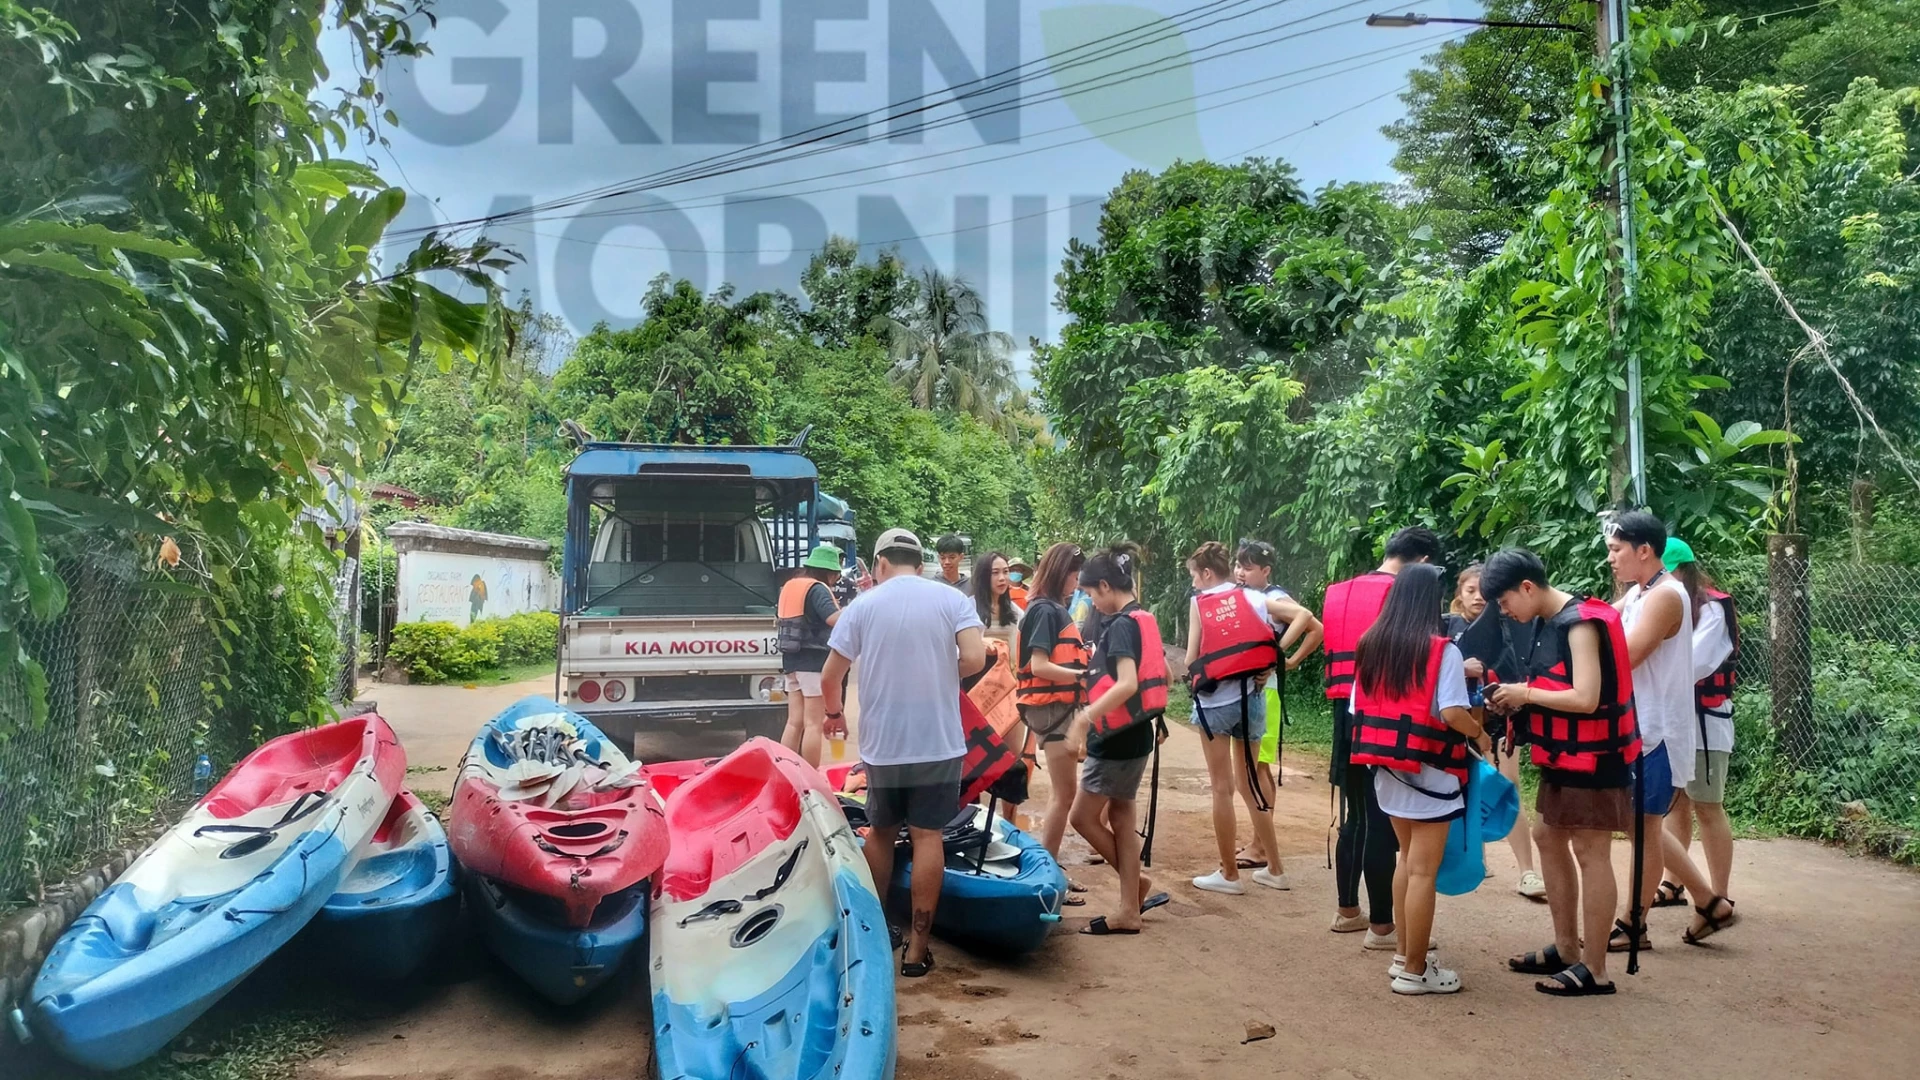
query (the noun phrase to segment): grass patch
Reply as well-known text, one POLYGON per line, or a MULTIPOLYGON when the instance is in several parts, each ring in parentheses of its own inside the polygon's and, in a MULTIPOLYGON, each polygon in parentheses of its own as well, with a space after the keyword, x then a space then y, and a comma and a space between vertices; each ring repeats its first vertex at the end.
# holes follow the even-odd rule
POLYGON ((300 1065, 320 1055, 339 1025, 339 1015, 315 998, 287 958, 276 958, 264 969, 248 979, 151 1059, 115 1075, 126 1080, 290 1080, 300 1065))
POLYGON ((555 662, 550 659, 489 667, 481 670, 471 679, 464 681, 462 685, 473 687, 514 683, 540 677, 551 679, 555 671, 555 662))

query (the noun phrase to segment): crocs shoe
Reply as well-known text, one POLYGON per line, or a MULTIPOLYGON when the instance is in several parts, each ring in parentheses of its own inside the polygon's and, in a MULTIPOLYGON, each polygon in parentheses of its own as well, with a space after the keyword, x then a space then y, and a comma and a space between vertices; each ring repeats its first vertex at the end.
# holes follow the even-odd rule
POLYGON ((1520 878, 1516 890, 1518 894, 1531 900, 1546 900, 1546 889, 1543 879, 1540 874, 1532 870, 1523 872, 1520 878))
POLYGON ((1429 962, 1424 973, 1416 975, 1403 971, 1392 979, 1390 986, 1393 993, 1402 995, 1449 994, 1459 992, 1462 987, 1461 980, 1456 972, 1429 962))

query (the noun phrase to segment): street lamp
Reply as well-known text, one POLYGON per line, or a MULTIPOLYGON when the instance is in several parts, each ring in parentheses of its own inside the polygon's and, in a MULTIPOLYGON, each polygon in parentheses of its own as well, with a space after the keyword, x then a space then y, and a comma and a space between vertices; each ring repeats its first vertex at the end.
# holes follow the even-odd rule
MULTIPOLYGON (((1628 165, 1630 109, 1628 97, 1629 78, 1623 58, 1620 76, 1610 95, 1617 119, 1613 166, 1616 170, 1617 210, 1625 272, 1617 287, 1630 303, 1633 294, 1636 260, 1636 244, 1632 224, 1632 203, 1628 165)), ((1624 401, 1628 426, 1627 498, 1634 506, 1646 506, 1646 473, 1641 368, 1637 354, 1626 350, 1627 388, 1624 401)), ((1586 32, 1585 26, 1555 22, 1530 22, 1429 16, 1411 11, 1403 14, 1370 14, 1365 23, 1372 28, 1414 28, 1434 23, 1471 25, 1485 27, 1586 32)), ((1596 50, 1603 59, 1608 56, 1614 44, 1624 40, 1628 31, 1628 0, 1597 0, 1596 50)))
POLYGON ((1434 23, 1471 25, 1496 28, 1537 29, 1548 29, 1579 32, 1586 32, 1588 27, 1566 23, 1493 20, 1466 18, 1434 17, 1412 12, 1401 14, 1371 14, 1366 20, 1367 26, 1386 28, 1413 28, 1434 23))

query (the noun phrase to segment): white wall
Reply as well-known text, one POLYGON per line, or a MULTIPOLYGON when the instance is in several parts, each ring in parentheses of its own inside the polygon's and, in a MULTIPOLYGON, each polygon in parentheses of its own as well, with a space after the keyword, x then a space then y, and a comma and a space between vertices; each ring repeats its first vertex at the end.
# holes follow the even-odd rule
POLYGON ((521 538, 499 537, 498 550, 488 552, 490 535, 408 524, 391 527, 388 534, 396 541, 398 562, 396 588, 399 623, 441 621, 463 626, 480 619, 497 618, 526 612, 558 610, 559 583, 544 557, 545 544, 539 544, 540 553, 530 550, 532 543, 521 538), (462 551, 430 550, 423 545, 462 547, 462 551), (442 536, 400 536, 430 529, 442 536), (443 534, 460 533, 457 544, 444 542, 443 534))

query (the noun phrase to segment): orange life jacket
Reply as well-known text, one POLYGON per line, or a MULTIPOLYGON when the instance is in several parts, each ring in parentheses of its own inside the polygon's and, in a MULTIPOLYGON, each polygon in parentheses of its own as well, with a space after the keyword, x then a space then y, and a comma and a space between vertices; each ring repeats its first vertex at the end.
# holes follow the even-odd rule
POLYGON ((1016 688, 1010 648, 1006 642, 998 639, 988 639, 986 643, 988 654, 988 666, 967 691, 968 696, 998 734, 1005 735, 1019 720, 1014 700, 1016 688))
POLYGON ((1381 766, 1399 771, 1418 772, 1422 765, 1430 765, 1465 781, 1468 769, 1467 739, 1434 714, 1431 706, 1448 638, 1433 637, 1423 676, 1397 698, 1377 698, 1366 693, 1356 680, 1351 701, 1356 728, 1350 757, 1353 764, 1381 766))
POLYGON ((1256 676, 1277 666, 1279 659, 1274 627, 1248 605, 1244 589, 1235 588, 1217 593, 1202 593, 1196 597, 1200 634, 1200 654, 1191 664, 1191 670, 1197 674, 1196 686, 1204 692, 1230 679, 1256 676))
MULTIPOLYGON (((1017 677, 1017 702, 1020 707, 1076 703, 1080 700, 1081 684, 1078 680, 1065 683, 1056 683, 1045 680, 1034 674, 1031 667, 1032 653, 1020 639, 1021 654, 1017 677)), ((1088 659, 1086 646, 1076 625, 1066 615, 1062 607, 1064 625, 1047 658, 1055 665, 1076 669, 1085 669, 1088 659)), ((1055 604, 1052 600, 1039 599, 1028 611, 1029 617, 1040 604, 1055 604)))
POLYGON ((812 587, 818 585, 824 588, 826 584, 806 574, 799 574, 787 581, 782 587, 777 600, 776 617, 777 646, 782 653, 828 648, 831 629, 823 622, 809 618, 807 614, 807 597, 812 587))
POLYGON ((1696 709, 1702 719, 1709 714, 1720 716, 1729 715, 1729 702, 1736 685, 1739 653, 1739 637, 1737 620, 1732 597, 1722 592, 1708 589, 1704 591, 1708 601, 1721 606, 1726 627, 1733 648, 1722 664, 1706 677, 1698 682, 1695 687, 1696 709))
POLYGON ((1024 775, 1025 768, 1014 749, 1009 747, 964 690, 959 701, 966 750, 963 760, 961 804, 970 803, 999 783, 1017 766, 1024 775))
POLYGON ((1537 766, 1575 772, 1596 772, 1603 756, 1617 755, 1628 763, 1638 758, 1641 747, 1633 701, 1632 670, 1623 626, 1618 612, 1606 602, 1589 598, 1563 609, 1545 621, 1530 660, 1528 685, 1543 692, 1572 689, 1569 634, 1574 625, 1590 621, 1600 624, 1602 682, 1599 707, 1591 714, 1570 714, 1533 707, 1522 714, 1515 733, 1517 741, 1533 744, 1532 759, 1537 766))
POLYGON ((1323 646, 1326 652, 1325 677, 1326 695, 1330 700, 1350 697, 1353 682, 1355 651, 1359 638, 1377 620, 1395 576, 1378 570, 1329 586, 1325 595, 1322 618, 1324 630, 1323 646))
MULTIPOLYGON (((1114 617, 1132 617, 1138 625, 1142 642, 1142 655, 1137 665, 1137 689, 1121 706, 1093 720, 1092 727, 1095 734, 1106 737, 1138 723, 1155 719, 1164 714, 1168 696, 1168 671, 1162 638, 1155 617, 1143 607, 1134 607, 1114 617)), ((1089 701, 1096 700, 1115 684, 1113 677, 1103 671, 1096 678, 1089 690, 1089 701)))

